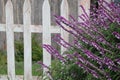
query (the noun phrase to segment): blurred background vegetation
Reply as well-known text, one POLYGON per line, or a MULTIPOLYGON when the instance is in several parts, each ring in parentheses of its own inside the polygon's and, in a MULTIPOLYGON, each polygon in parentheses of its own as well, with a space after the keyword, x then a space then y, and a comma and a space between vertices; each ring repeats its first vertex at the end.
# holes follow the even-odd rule
MULTIPOLYGON (((42 61, 42 54, 43 56, 42 52, 43 54, 42 50, 42 46, 38 43, 40 41, 37 41, 36 37, 35 39, 36 35, 37 34, 33 34, 32 37, 32 61, 33 61, 32 65, 33 75, 37 75, 38 73, 36 70, 40 68, 40 65, 37 64, 37 61, 42 61)), ((16 73, 18 75, 23 75, 24 71, 23 72, 24 68, 24 62, 23 64, 24 58, 24 48, 23 41, 15 41, 15 59, 16 73)), ((1 49, 0 54, 0 74, 7 74, 7 56, 6 51, 2 51, 1 49)))

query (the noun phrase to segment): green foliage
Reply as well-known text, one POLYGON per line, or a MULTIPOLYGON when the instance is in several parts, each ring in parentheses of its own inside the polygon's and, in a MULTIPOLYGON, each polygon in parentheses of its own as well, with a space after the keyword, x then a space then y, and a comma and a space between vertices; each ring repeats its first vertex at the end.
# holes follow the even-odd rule
MULTIPOLYGON (((33 60, 32 71, 33 75, 39 75, 38 71, 36 70, 40 68, 40 66, 35 62, 41 60, 42 60, 42 47, 41 47, 36 39, 36 37, 34 34, 32 37, 32 62, 33 60)), ((24 71, 24 67, 23 69, 24 66, 23 61, 24 55, 24 51, 23 53, 24 49, 24 46, 22 41, 15 41, 15 55, 16 63, 15 61, 16 73, 18 75, 23 75, 24 71)), ((7 74, 7 55, 5 51, 0 51, 0 74, 7 74)))
MULTIPOLYGON (((56 59, 52 61, 52 63, 51 67, 48 72, 46 72, 45 74, 40 73, 42 74, 39 75, 42 76, 42 80, 101 80, 101 79, 95 79, 97 78, 93 77, 90 73, 88 73, 77 65, 70 61, 67 62, 69 63, 65 64, 63 63, 58 60, 56 60, 56 59), (46 77, 46 73, 47 73, 47 75, 46 77)), ((106 79, 102 79, 102 80, 104 80, 106 79)))
POLYGON ((15 57, 16 61, 23 61, 24 56, 24 52, 22 51, 24 51, 23 42, 19 41, 15 41, 15 57))
POLYGON ((33 61, 37 61, 42 60, 43 56, 42 54, 43 52, 42 48, 36 39, 36 37, 37 36, 33 35, 32 40, 32 59, 33 61))
MULTIPOLYGON (((22 62, 17 62, 15 63, 16 67, 15 65, 16 69, 16 75, 24 75, 24 63, 22 62)), ((33 63, 32 66, 32 72, 33 76, 38 76, 39 74, 39 72, 37 71, 40 67, 37 63, 33 63)))
MULTIPOLYGON (((106 30, 101 29, 101 31, 100 31, 104 36, 105 40, 111 44, 112 46, 112 48, 110 48, 110 47, 106 45, 101 43, 102 42, 97 42, 98 44, 102 46, 102 48, 103 48, 110 51, 110 53, 106 53, 105 56, 106 56, 112 60, 115 61, 115 59, 120 58, 120 51, 117 47, 117 46, 115 45, 120 43, 120 39, 118 39, 111 33, 115 31, 119 33, 120 33, 120 29, 118 24, 116 23, 111 23, 108 29, 106 30)), ((85 47, 85 48, 89 50, 96 55, 102 58, 105 57, 101 55, 98 50, 94 47, 84 43, 85 42, 80 41, 80 44, 85 47)), ((120 71, 117 72, 116 70, 116 72, 106 68, 106 66, 104 66, 105 71, 111 75, 109 76, 113 79, 111 80, 120 80, 120 71)), ((83 54, 85 53, 83 53, 78 49, 74 48, 76 49, 71 49, 67 52, 69 53, 78 52, 79 53, 85 58, 89 61, 95 65, 97 66, 99 64, 94 61, 90 59, 87 59, 88 58, 81 54, 83 54)), ((86 77, 85 80, 106 80, 103 76, 101 79, 97 79, 91 76, 93 75, 90 74, 86 74, 88 75, 84 77, 86 77)), ((120 68, 120 65, 116 64, 119 68, 120 68)))
MULTIPOLYGON (((39 44, 37 40, 35 39, 35 35, 33 35, 32 38, 32 60, 35 61, 42 60, 42 48, 39 44)), ((24 52, 22 51, 24 51, 24 47, 23 42, 19 41, 16 41, 15 44, 15 51, 16 61, 23 61, 24 56, 24 52)))
POLYGON ((1 51, 0 52, 0 74, 6 74, 7 70, 7 67, 4 66, 7 64, 7 56, 5 52, 1 51))
POLYGON ((0 52, 0 65, 3 65, 7 63, 7 56, 5 52, 0 52))
MULTIPOLYGON (((64 52, 64 55, 60 55, 60 54, 56 49, 56 48, 48 44, 44 44, 44 46, 43 47, 52 55, 60 61, 55 60, 55 63, 53 63, 52 67, 48 68, 49 70, 47 73, 47 77, 51 80, 120 80, 120 26, 120 14, 119 16, 120 10, 120 4, 109 3, 104 0, 98 0, 98 6, 94 5, 91 11, 90 18, 85 11, 81 5, 81 7, 84 13, 85 14, 80 15, 79 18, 84 21, 80 21, 76 20, 71 16, 70 17, 71 20, 68 20, 61 16, 55 16, 56 22, 58 25, 66 31, 74 36, 74 43, 72 44, 68 43, 65 41, 58 35, 53 38, 54 41, 68 49, 68 48, 72 48, 66 52, 64 52), (70 30, 65 27, 67 26, 72 29, 70 30), (63 25, 64 23, 66 26, 63 25)), ((47 67, 43 64, 39 63, 40 64, 45 68, 47 67)), ((96 4, 96 3, 97 2, 93 3, 96 4)))
MULTIPOLYGON (((24 63, 22 62, 15 62, 16 74, 17 75, 24 75, 24 63)), ((33 76, 37 76, 41 73, 39 71, 40 65, 36 64, 38 63, 33 63, 32 66, 32 72, 33 76)), ((7 73, 7 63, 5 62, 1 64, 1 60, 0 62, 0 75, 6 75, 7 73)), ((0 57, 0 59, 4 59, 2 58, 0 57)), ((5 60, 6 62, 6 59, 5 60)))
POLYGON ((54 62, 53 60, 51 71, 52 69, 51 74, 53 79, 56 80, 85 80, 86 75, 87 77, 86 73, 87 72, 85 72, 80 68, 76 65, 71 62, 66 64, 62 64, 60 61, 56 60, 54 62))

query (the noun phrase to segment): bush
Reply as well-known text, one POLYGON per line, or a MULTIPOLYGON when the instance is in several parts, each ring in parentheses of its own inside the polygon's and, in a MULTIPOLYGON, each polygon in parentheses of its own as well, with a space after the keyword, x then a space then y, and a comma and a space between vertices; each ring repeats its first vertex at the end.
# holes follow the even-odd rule
POLYGON ((15 41, 15 57, 16 61, 23 61, 24 56, 24 52, 22 51, 24 51, 23 42, 19 41, 15 41))
MULTIPOLYGON (((35 37, 35 35, 33 35, 32 38, 32 59, 33 61, 37 61, 42 60, 42 48, 39 44, 35 37)), ((16 41, 15 44, 15 51, 16 61, 23 61, 24 55, 24 46, 22 41, 16 41)))
POLYGON ((64 65, 57 60, 55 60, 54 62, 53 60, 51 71, 52 69, 51 74, 53 79, 56 80, 60 80, 58 79, 63 80, 75 80, 73 79, 77 80, 81 80, 79 79, 84 80, 85 80, 86 74, 86 72, 85 72, 80 68, 74 64, 70 61, 68 62, 70 63, 67 63, 64 65))
POLYGON ((56 35, 53 39, 55 42, 63 46, 69 50, 67 51, 62 55, 53 47, 50 45, 46 44, 45 43, 43 47, 53 56, 59 60, 58 63, 59 63, 58 66, 56 66, 52 68, 46 67, 44 64, 40 63, 44 68, 48 68, 49 71, 45 73, 49 74, 48 77, 49 79, 58 80, 120 80, 120 27, 119 29, 120 23, 120 5, 119 3, 115 3, 113 2, 109 3, 104 0, 98 0, 98 8, 97 8, 93 5, 92 4, 92 9, 90 12, 90 16, 88 15, 82 6, 81 7, 84 13, 85 14, 80 15, 79 17, 82 21, 75 20, 71 15, 70 17, 71 21, 66 20, 64 17, 60 16, 55 16, 57 24, 66 31, 73 35, 74 37, 74 44, 71 44, 65 41, 64 40, 60 35, 56 35), (79 76, 79 78, 73 76, 74 71, 76 72, 75 76, 79 76), (79 75, 81 75, 80 73, 85 74, 85 76, 83 77, 79 75), (70 28, 66 28, 63 24, 67 25, 70 28), (77 71, 80 71, 79 74, 77 71), (73 72, 71 71, 72 69, 73 71, 73 72))
POLYGON ((7 57, 6 52, 0 51, 0 76, 2 74, 6 74, 7 72, 7 66, 6 68, 7 62, 7 57))
POLYGON ((6 52, 0 51, 0 64, 1 66, 7 64, 7 55, 4 53, 6 52))
POLYGON ((41 46, 36 39, 36 38, 35 34, 32 38, 32 60, 34 61, 38 61, 43 59, 43 50, 41 46))

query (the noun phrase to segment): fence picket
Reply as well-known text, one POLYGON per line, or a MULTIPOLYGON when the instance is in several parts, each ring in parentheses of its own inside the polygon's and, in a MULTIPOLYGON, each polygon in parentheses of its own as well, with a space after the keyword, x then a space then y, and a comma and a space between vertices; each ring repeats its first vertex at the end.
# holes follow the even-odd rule
POLYGON ((90 0, 78 0, 78 16, 82 14, 83 14, 83 12, 81 8, 80 9, 80 5, 82 5, 86 11, 89 16, 90 12, 90 0))
MULTIPOLYGON (((8 0, 6 6, 6 24, 0 24, 0 31, 2 31, 6 32, 7 46, 7 59, 8 67, 8 76, 9 80, 16 80, 17 77, 15 75, 15 62, 14 45, 14 32, 23 32, 24 42, 24 80, 32 80, 32 50, 31 45, 32 47, 31 40, 31 33, 43 33, 43 39, 42 37, 43 44, 47 44, 51 45, 51 33, 60 33, 62 38, 64 38, 64 40, 68 42, 69 40, 69 33, 68 33, 61 28, 59 28, 51 27, 51 14, 49 0, 44 0, 42 10, 42 25, 31 25, 31 5, 30 0, 25 0, 23 8, 23 25, 18 24, 14 24, 13 13, 13 6, 11 0, 8 0), (6 25, 6 29, 5 27, 6 25)), ((67 0, 62 0, 61 7, 61 16, 66 17, 64 18, 69 19, 68 14, 69 16, 69 6, 67 0)), ((48 66, 52 65, 51 64, 51 56, 44 48, 43 51, 43 63, 48 66)), ((85 9, 89 15, 90 1, 91 0, 78 0, 79 3, 85 7, 85 9), (85 2, 86 1, 88 2, 85 2)), ((61 46, 61 54, 66 50, 65 48, 61 46)), ((79 7, 78 13, 81 14, 82 14, 81 10, 79 7)), ((48 69, 44 68, 44 71, 48 71, 48 69)), ((65 25, 63 26, 67 28, 67 26, 65 25)))
POLYGON ((13 6, 11 0, 8 0, 6 6, 6 32, 7 46, 7 60, 8 74, 8 79, 11 80, 15 80, 15 61, 14 48, 14 33, 12 27, 11 29, 11 25, 15 24, 14 23, 13 16, 13 6))
MULTIPOLYGON (((61 16, 67 19, 68 19, 69 12, 69 8, 67 0, 62 0, 61 7, 61 16)), ((69 33, 67 32, 61 28, 61 37, 65 39, 64 40, 68 42, 69 40, 69 33)), ((61 54, 65 53, 63 52, 66 51, 66 47, 65 49, 62 45, 61 48, 61 54)), ((68 28, 65 24, 64 27, 68 28)))
MULTIPOLYGON (((43 25, 43 44, 51 44, 51 37, 50 28, 51 24, 50 15, 50 7, 49 0, 44 0, 43 6, 42 9, 42 13, 43 17, 42 15, 43 25)), ((44 48, 43 51, 43 63, 48 66, 52 65, 51 64, 51 56, 44 48)), ((46 67, 45 69, 44 67, 44 71, 47 71, 46 67)))
POLYGON ((23 9, 24 23, 24 30, 23 34, 24 38, 24 80, 32 80, 32 57, 31 42, 31 31, 30 27, 31 23, 31 5, 30 0, 25 0, 23 9))

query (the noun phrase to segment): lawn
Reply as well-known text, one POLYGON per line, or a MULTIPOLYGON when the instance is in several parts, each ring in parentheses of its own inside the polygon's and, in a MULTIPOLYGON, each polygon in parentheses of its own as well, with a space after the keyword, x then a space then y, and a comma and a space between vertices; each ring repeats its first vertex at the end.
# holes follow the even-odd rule
MULTIPOLYGON (((23 75, 24 73, 24 63, 22 62, 17 62, 15 63, 16 71, 16 75, 23 75)), ((40 65, 35 62, 33 62, 32 67, 32 72, 33 76, 36 76, 40 74, 40 72, 38 70, 40 69, 40 65)), ((3 64, 5 65, 0 65, 0 75, 6 75, 7 73, 7 64, 3 64)))

